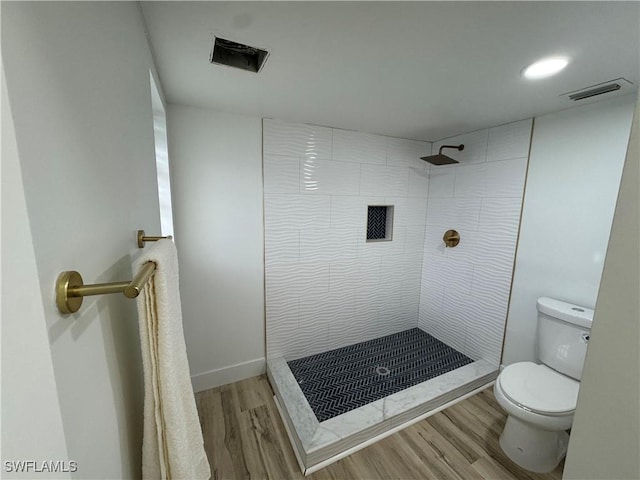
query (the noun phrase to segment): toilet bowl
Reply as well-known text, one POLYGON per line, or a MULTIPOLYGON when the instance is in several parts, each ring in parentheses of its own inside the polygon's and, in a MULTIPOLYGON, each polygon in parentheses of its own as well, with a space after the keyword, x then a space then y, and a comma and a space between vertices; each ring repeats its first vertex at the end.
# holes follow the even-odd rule
POLYGON ((565 430, 571 428, 578 394, 579 382, 559 373, 544 365, 540 365, 530 362, 521 362, 506 367, 501 373, 494 387, 494 394, 499 404, 509 415, 503 432, 500 437, 501 448, 515 463, 528 470, 540 473, 552 472, 565 455, 569 437, 565 430))
POLYGON ((511 460, 525 469, 540 473, 552 472, 566 454, 569 436, 566 431, 572 424, 576 406, 582 370, 593 318, 593 310, 546 297, 540 297, 537 302, 538 318, 536 338, 537 357, 541 364, 528 361, 511 364, 502 370, 497 379, 494 388, 495 397, 508 416, 500 441, 501 448, 511 460))

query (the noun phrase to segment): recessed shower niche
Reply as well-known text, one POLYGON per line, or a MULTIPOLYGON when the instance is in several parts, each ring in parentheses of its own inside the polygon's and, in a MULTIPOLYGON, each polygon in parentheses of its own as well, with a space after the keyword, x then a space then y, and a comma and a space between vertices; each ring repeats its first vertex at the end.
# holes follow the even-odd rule
POLYGON ((367 211, 367 222, 366 239, 368 242, 373 241, 388 241, 392 240, 393 224, 393 206, 385 206, 369 205, 367 211))
POLYGON ((370 442, 442 409, 490 385, 498 374, 531 133, 531 120, 505 125, 431 143, 265 119, 263 130, 267 371, 282 417, 303 472, 310 473, 370 442), (457 154, 458 164, 435 166, 420 158, 446 145, 465 144, 465 150, 457 154), (442 233, 454 227, 465 240, 454 249, 444 247, 442 233))

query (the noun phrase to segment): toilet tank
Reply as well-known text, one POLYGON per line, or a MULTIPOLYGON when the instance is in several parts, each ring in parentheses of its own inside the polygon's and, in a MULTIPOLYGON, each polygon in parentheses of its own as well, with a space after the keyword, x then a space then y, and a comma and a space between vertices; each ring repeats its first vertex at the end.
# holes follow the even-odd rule
POLYGON ((544 364, 556 370, 577 380, 581 379, 582 371, 593 318, 593 310, 588 308, 545 297, 541 297, 537 302, 538 317, 537 330, 537 351, 538 359, 544 364))

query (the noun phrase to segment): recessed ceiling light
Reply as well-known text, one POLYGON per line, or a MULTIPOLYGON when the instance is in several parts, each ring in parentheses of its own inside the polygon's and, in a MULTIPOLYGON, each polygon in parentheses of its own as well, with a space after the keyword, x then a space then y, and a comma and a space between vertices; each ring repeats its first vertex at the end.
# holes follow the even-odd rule
POLYGON ((559 72, 567 66, 570 61, 564 57, 554 57, 542 59, 524 68, 522 74, 525 78, 534 79, 539 79, 551 76, 559 72))

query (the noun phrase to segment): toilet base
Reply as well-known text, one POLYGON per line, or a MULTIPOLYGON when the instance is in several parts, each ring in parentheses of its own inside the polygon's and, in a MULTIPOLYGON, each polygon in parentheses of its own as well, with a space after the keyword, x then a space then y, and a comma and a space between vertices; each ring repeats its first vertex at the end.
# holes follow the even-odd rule
POLYGON ((554 470, 566 454, 569 436, 564 430, 558 431, 549 431, 540 429, 513 416, 509 415, 503 432, 500 437, 500 446, 507 456, 515 463, 527 470, 539 473, 548 473, 554 470))

